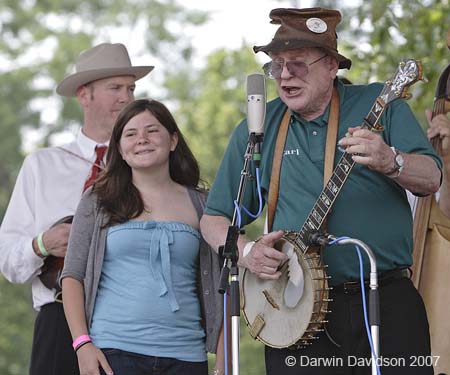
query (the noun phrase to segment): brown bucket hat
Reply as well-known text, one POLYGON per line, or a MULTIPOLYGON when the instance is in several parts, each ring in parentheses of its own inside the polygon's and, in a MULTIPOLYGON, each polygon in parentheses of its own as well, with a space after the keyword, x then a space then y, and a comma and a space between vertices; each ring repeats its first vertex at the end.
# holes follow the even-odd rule
POLYGON ((323 49, 336 58, 339 63, 339 68, 343 68, 350 69, 352 63, 351 60, 338 53, 337 46, 337 35, 335 30, 336 26, 341 20, 341 13, 335 10, 320 8, 308 8, 302 9, 288 8, 273 9, 270 13, 271 23, 281 25, 276 32, 274 37, 270 43, 264 46, 254 46, 253 49, 255 53, 262 51, 268 54, 271 52, 279 52, 285 50, 307 47, 318 47, 323 49))
POLYGON ((113 44, 107 43, 103 43, 81 53, 76 62, 75 68, 76 72, 68 76, 61 81, 55 90, 59 95, 69 97, 75 96, 79 87, 93 81, 105 78, 124 75, 129 75, 134 76, 137 80, 143 77, 153 70, 154 66, 132 66, 128 52, 124 45, 119 43, 113 44))

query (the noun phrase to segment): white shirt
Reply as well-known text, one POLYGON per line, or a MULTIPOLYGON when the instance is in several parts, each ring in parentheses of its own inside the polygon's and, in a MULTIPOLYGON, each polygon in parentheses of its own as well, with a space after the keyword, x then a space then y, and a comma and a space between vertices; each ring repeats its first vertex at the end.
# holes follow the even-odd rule
MULTIPOLYGON (((413 217, 414 219, 418 201, 418 197, 414 195, 408 190, 406 190, 407 196, 408 201, 410 205, 413 217)), ((439 201, 439 197, 440 193, 439 191, 435 193, 435 198, 438 203, 439 201)))
POLYGON ((75 141, 61 147, 82 157, 82 159, 57 147, 47 148, 36 151, 26 157, 18 176, 7 210, 0 228, 0 270, 9 281, 15 283, 21 283, 32 282, 33 307, 38 311, 43 305, 54 301, 55 292, 45 287, 39 279, 40 269, 44 262, 33 250, 32 241, 38 234, 49 229, 54 223, 66 216, 74 214, 82 195, 84 184, 89 174, 96 157, 95 150, 97 143, 87 137, 80 131, 75 141))

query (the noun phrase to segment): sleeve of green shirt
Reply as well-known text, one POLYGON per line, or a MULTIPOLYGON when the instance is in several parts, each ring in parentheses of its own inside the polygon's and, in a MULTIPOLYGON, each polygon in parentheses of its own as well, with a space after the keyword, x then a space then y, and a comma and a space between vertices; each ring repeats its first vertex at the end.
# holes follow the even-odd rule
MULTIPOLYGON (((205 213, 210 215, 219 216, 224 216, 231 220, 234 212, 234 201, 237 196, 242 169, 244 165, 244 156, 246 149, 248 137, 247 123, 244 119, 234 131, 232 135, 208 197, 205 213)), ((259 204, 256 186, 256 180, 248 181, 243 198, 243 205, 251 212, 256 212, 259 204)), ((241 225, 245 225, 254 220, 243 212, 241 225)), ((254 177, 254 171, 252 167, 251 173, 254 177)))
POLYGON ((439 169, 442 170, 442 162, 430 143, 427 138, 424 132, 407 103, 403 100, 398 100, 388 107, 384 116, 386 122, 382 121, 385 128, 384 136, 386 143, 402 152, 430 156, 436 163, 439 169))

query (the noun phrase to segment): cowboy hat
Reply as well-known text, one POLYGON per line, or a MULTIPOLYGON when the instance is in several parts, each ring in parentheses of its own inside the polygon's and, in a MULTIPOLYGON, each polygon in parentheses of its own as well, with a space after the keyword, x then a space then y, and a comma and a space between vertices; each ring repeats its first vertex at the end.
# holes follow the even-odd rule
POLYGON ((68 76, 61 81, 55 90, 59 95, 69 97, 75 96, 79 87, 93 81, 105 78, 117 76, 128 75, 134 76, 137 80, 148 74, 155 67, 151 66, 132 66, 126 47, 122 44, 118 43, 117 44, 103 43, 81 53, 77 60, 75 67, 76 72, 68 76))

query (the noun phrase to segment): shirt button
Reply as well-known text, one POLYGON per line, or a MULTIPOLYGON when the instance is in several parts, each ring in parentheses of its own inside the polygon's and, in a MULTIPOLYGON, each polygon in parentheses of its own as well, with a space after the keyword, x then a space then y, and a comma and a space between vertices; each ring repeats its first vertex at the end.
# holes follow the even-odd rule
POLYGON ((315 129, 312 133, 313 136, 317 136, 318 133, 315 129))
POLYGON ((203 273, 204 275, 208 275, 210 273, 206 270, 204 270, 203 273))
POLYGON ((205 290, 204 293, 205 295, 209 295, 210 294, 209 290, 205 290))

